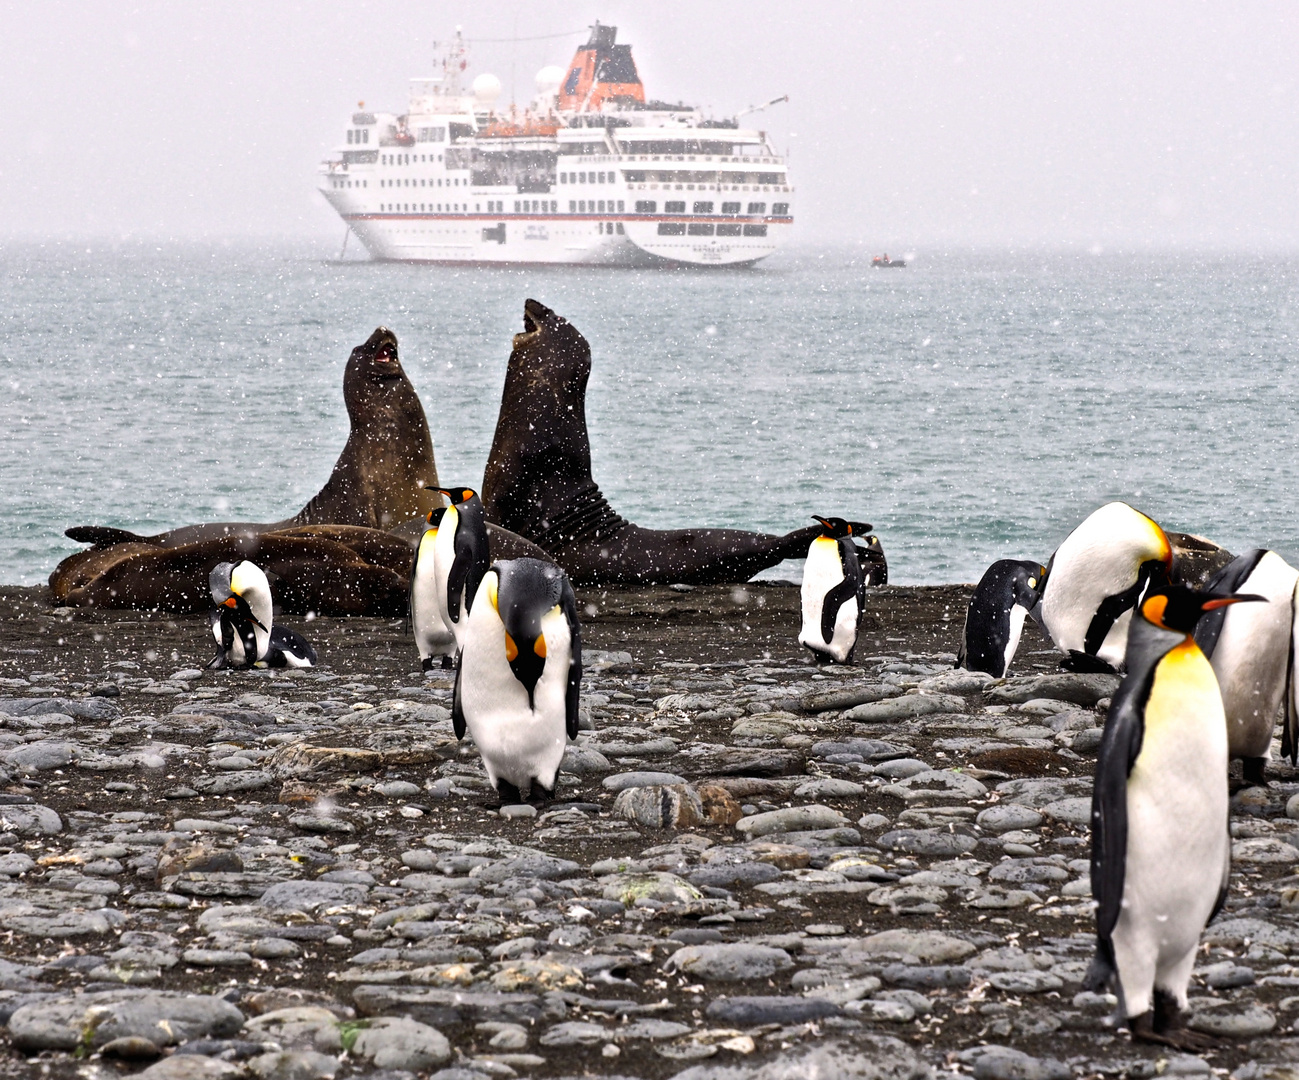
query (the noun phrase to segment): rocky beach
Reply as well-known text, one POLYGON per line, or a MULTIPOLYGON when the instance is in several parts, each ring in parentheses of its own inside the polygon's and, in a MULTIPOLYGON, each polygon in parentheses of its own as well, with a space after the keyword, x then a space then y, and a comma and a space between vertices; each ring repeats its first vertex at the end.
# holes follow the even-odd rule
POLYGON ((905 1080, 946 1072, 997 1080, 1216 1075, 1275 1080, 1299 1075, 1299 775, 1274 760, 1267 788, 1242 788, 1233 799, 1233 874, 1226 909, 1207 930, 1192 986, 1192 1026, 1223 1041, 1203 1058, 1132 1042, 1113 1025, 1114 1001, 1080 986, 1095 943, 1088 880, 1090 780, 1113 676, 1061 674, 1054 651, 1030 626, 1009 680, 952 670, 969 587, 889 587, 870 591, 854 667, 817 668, 797 646, 798 588, 772 582, 725 587, 578 590, 586 655, 582 735, 569 749, 555 803, 500 812, 472 744, 456 742, 450 723, 452 672, 422 674, 402 619, 285 619, 319 648, 320 666, 297 672, 203 671, 213 649, 205 617, 52 607, 44 588, 0 587, 0 1013, 4 1075, 167 1080, 560 1076, 728 1080, 809 1077, 905 1080))

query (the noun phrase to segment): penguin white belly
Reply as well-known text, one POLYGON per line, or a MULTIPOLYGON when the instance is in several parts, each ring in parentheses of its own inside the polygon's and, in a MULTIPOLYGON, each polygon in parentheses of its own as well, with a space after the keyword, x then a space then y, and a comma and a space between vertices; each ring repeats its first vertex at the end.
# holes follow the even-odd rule
POLYGON ((463 647, 464 609, 463 598, 460 608, 461 620, 458 624, 450 619, 447 590, 449 576, 455 557, 454 536, 459 517, 454 507, 449 507, 445 512, 434 543, 433 571, 435 608, 443 624, 452 634, 457 647, 463 647))
POLYGON ((1004 664, 1002 672, 1002 676, 1006 675, 1009 671, 1011 663, 1017 651, 1028 612, 1021 604, 1015 603, 1010 608, 1008 615, 1009 622, 1007 643, 1004 652, 1004 664))
POLYGON ((534 691, 535 709, 529 707, 527 691, 515 677, 504 658, 504 629, 498 624, 491 629, 492 641, 485 626, 475 625, 472 647, 464 649, 461 660, 461 697, 466 726, 480 752, 492 786, 500 777, 527 794, 533 777, 552 790, 566 743, 566 715, 567 663, 547 662, 534 691))
POLYGON ((1270 551, 1237 591, 1265 596, 1267 604, 1249 603, 1228 607, 1211 663, 1220 683, 1228 730, 1229 753, 1234 757, 1269 758, 1275 724, 1284 702, 1294 617, 1292 599, 1299 573, 1270 551))
POLYGON ((1186 990, 1202 931, 1212 912, 1229 868, 1229 855, 1226 723, 1212 670, 1197 648, 1177 647, 1159 666, 1147 705, 1143 743, 1127 784, 1128 832, 1121 911, 1112 936, 1116 962, 1128 1017, 1148 1011, 1155 987, 1172 992, 1181 1008, 1187 1007, 1186 990))
POLYGON ((823 637, 821 625, 824 601, 828 592, 845 580, 837 540, 820 536, 810 546, 804 570, 801 592, 803 621, 799 637, 799 643, 818 652, 829 655, 842 664, 855 643, 860 613, 855 595, 841 604, 836 615, 831 640, 828 644, 823 637))
POLYGON ((411 621, 416 644, 421 659, 445 655, 454 650, 455 636, 443 619, 442 606, 438 601, 438 586, 434 555, 432 549, 434 542, 428 544, 429 552, 425 552, 426 541, 422 541, 411 590, 411 621))

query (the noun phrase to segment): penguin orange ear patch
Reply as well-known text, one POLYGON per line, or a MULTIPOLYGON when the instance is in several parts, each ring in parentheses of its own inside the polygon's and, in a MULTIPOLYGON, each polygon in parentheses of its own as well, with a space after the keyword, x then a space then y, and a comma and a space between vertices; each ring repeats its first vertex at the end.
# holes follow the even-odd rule
POLYGON ((543 635, 538 635, 534 643, 534 651, 536 655, 544 659, 547 655, 546 643, 543 635))
POLYGON ((1163 619, 1168 605, 1168 596, 1161 594, 1149 597, 1142 605, 1142 613, 1145 618, 1156 625, 1161 627, 1165 626, 1163 619))
POLYGON ((514 640, 510 634, 506 631, 505 636, 505 653, 507 661, 512 663, 518 657, 518 649, 514 640))

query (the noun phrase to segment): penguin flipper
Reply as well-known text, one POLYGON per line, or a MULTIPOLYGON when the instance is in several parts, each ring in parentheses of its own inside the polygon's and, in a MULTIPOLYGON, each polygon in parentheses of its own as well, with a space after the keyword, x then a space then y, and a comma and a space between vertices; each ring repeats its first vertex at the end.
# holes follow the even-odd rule
POLYGON ((456 675, 454 683, 452 709, 452 716, 453 730, 458 740, 463 740, 467 729, 463 710, 461 688, 461 679, 463 668, 460 655, 457 656, 456 675))
POLYGON ((575 595, 570 582, 565 574, 562 580, 560 606, 567 621, 570 633, 570 654, 566 690, 566 733, 569 740, 576 740, 579 730, 579 704, 582 669, 580 625, 578 621, 575 595))
POLYGON ((828 645, 832 641, 840 607, 850 599, 858 598, 860 615, 863 590, 861 584, 861 573, 855 547, 850 539, 841 538, 838 542, 841 567, 844 575, 840 582, 827 591, 822 602, 820 631, 823 641, 828 645))
POLYGON ((1125 679, 1114 696, 1107 718, 1098 755, 1091 815, 1092 848, 1091 863, 1091 887, 1097 906, 1098 962, 1114 966, 1112 934, 1120 914, 1124 889, 1128 831, 1127 802, 1127 780, 1144 741, 1144 711, 1153 683, 1155 668, 1154 664, 1146 671, 1125 679))
MULTIPOLYGON (((1242 554, 1214 574, 1205 587, 1206 591, 1217 593, 1235 593, 1241 589, 1260 561, 1267 553, 1267 549, 1258 548, 1242 554)), ((1193 635, 1195 641, 1207 659, 1212 660, 1226 618, 1228 607, 1221 607, 1205 613, 1197 622, 1193 635)))
POLYGON ((1141 564, 1136 579, 1131 586, 1119 593, 1108 596, 1101 602, 1090 623, 1084 639, 1084 653, 1094 656, 1098 653, 1114 624, 1123 613, 1135 607, 1147 585, 1155 575, 1166 576, 1163 564, 1155 560, 1149 560, 1141 564))
POLYGON ((1287 675, 1285 689, 1285 711, 1282 736, 1282 758, 1289 757, 1292 764, 1299 764, 1299 678, 1296 673, 1295 654, 1299 644, 1299 583, 1297 583, 1295 592, 1292 598, 1292 632, 1287 667, 1287 675))

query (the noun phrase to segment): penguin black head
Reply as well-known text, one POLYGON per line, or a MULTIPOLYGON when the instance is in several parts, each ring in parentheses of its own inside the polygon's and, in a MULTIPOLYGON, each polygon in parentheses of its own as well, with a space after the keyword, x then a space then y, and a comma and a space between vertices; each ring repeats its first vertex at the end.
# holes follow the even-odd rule
MULTIPOLYGON (((854 535, 858 526, 841 518, 824 518, 817 515, 812 515, 813 519, 820 523, 823 529, 822 536, 837 539, 849 537, 854 535)), ((862 531, 867 532, 871 530, 871 525, 865 525, 862 531)))
POLYGON ((439 506, 430 510, 426 517, 427 526, 434 528, 438 528, 445 514, 446 508, 439 506))
POLYGON ((231 614, 239 616, 264 630, 269 630, 253 613, 247 600, 235 590, 232 580, 236 567, 233 563, 223 562, 214 566, 209 576, 209 588, 214 604, 219 608, 227 609, 231 614))
POLYGON ((550 564, 529 557, 495 563, 484 580, 490 600, 504 625, 506 658, 513 673, 527 691, 530 707, 534 707, 535 687, 545 668, 547 649, 541 625, 543 617, 559 605, 562 597, 563 571, 550 564))
POLYGON ((461 506, 479 497, 475 490, 465 487, 458 487, 450 489, 439 488, 437 490, 448 498, 453 506, 461 506))
POLYGON ((1162 629, 1191 634, 1200 618, 1208 612, 1240 602, 1267 602, 1265 597, 1253 594, 1225 593, 1210 591, 1196 591, 1180 585, 1160 587, 1144 598, 1140 606, 1141 615, 1149 622, 1162 629))

